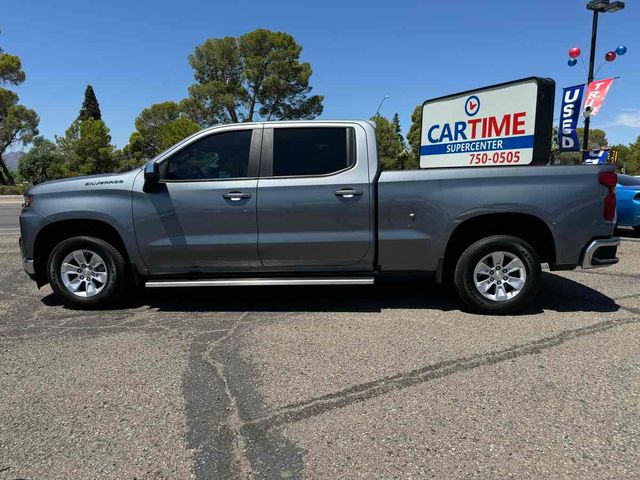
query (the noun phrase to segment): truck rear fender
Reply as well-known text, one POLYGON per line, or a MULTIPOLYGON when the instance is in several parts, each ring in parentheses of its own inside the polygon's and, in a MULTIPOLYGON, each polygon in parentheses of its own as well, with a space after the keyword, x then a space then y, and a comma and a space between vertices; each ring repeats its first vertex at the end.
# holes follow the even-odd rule
POLYGON ((542 262, 551 264, 555 263, 556 249, 554 239, 551 229, 543 220, 536 216, 524 213, 492 213, 467 218, 454 228, 450 236, 446 246, 444 257, 438 272, 439 280, 446 279, 454 269, 456 261, 465 249, 476 241, 491 235, 510 235, 523 239, 535 249, 542 262))

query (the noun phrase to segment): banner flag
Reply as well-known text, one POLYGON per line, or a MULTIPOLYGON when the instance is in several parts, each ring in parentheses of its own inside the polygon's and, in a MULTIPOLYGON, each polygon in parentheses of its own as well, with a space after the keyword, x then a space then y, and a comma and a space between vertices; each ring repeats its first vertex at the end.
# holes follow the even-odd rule
POLYGON ((584 84, 564 88, 562 100, 560 127, 558 131, 558 145, 559 151, 580 151, 580 146, 576 129, 578 123, 584 88, 584 84))
POLYGON ((602 106, 609 90, 615 78, 609 78, 609 79, 593 81, 588 86, 585 101, 584 108, 591 107, 590 116, 598 115, 597 114, 602 106))
POLYGON ((609 153, 609 148, 602 148, 604 149, 589 150, 583 152, 583 164, 606 164, 609 153))

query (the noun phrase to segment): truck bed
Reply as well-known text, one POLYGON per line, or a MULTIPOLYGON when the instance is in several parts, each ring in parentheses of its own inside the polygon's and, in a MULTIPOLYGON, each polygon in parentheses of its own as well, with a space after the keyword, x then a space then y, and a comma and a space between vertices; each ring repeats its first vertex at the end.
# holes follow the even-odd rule
POLYGON ((448 242, 456 231, 473 218, 473 228, 465 229, 465 236, 487 223, 510 226, 516 221, 531 224, 534 237, 546 225, 553 238, 553 252, 546 261, 554 268, 573 268, 578 264, 581 250, 591 239, 610 236, 614 229, 614 222, 603 219, 603 200, 608 190, 599 183, 598 173, 615 171, 614 165, 580 165, 576 166, 543 166, 452 168, 381 172, 377 186, 378 204, 378 262, 380 270, 416 270, 437 271, 441 268, 448 242))

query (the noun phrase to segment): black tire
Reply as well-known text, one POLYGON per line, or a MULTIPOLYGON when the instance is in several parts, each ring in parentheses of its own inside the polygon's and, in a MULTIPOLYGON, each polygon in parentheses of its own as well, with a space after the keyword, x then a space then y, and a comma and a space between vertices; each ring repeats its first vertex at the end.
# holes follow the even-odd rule
POLYGON ((107 242, 98 238, 87 236, 79 236, 67 239, 58 244, 52 251, 49 257, 47 268, 48 280, 54 292, 68 305, 85 309, 93 309, 115 304, 119 300, 123 299, 127 282, 126 273, 126 262, 123 256, 117 249, 107 242), (75 250, 89 250, 98 254, 104 261, 107 279, 102 290, 93 296, 87 297, 77 296, 65 287, 60 271, 62 263, 66 256, 75 250))
POLYGON ((516 237, 503 235, 497 235, 484 238, 472 244, 463 252, 458 261, 454 273, 454 284, 460 299, 474 311, 487 314, 505 314, 523 310, 534 300, 539 288, 541 273, 541 268, 539 258, 535 250, 526 242, 516 237), (500 301, 492 300, 483 296, 475 285, 474 270, 477 264, 487 255, 501 251, 507 252, 517 257, 523 263, 526 274, 525 284, 517 294, 511 298, 500 301))

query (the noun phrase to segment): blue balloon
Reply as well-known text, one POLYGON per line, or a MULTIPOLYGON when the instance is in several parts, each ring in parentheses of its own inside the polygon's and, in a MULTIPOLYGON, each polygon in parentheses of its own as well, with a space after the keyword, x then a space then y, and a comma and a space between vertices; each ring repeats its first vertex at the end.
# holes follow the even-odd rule
POLYGON ((575 66, 577 63, 577 59, 573 58, 570 58, 567 62, 567 64, 571 67, 575 66))
POLYGON ((616 53, 619 55, 624 55, 627 51, 627 47, 623 45, 616 47, 616 53))

